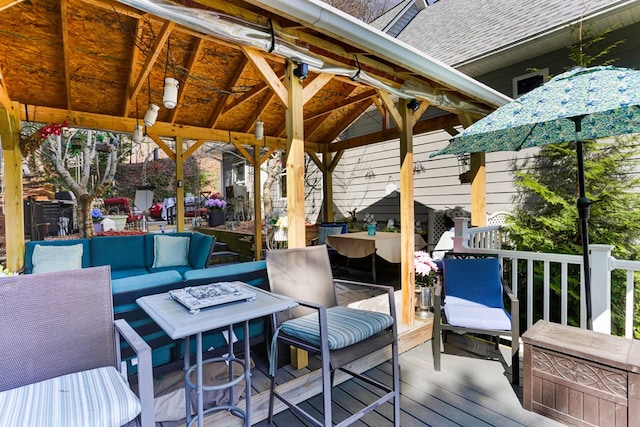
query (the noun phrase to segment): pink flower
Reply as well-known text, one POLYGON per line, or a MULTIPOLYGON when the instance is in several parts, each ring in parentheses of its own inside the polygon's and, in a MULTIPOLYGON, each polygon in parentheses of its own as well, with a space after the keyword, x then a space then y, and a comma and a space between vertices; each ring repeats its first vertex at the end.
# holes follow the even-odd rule
POLYGON ((421 282, 431 282, 434 277, 438 267, 431 257, 426 252, 422 251, 414 251, 414 267, 417 279, 421 282))

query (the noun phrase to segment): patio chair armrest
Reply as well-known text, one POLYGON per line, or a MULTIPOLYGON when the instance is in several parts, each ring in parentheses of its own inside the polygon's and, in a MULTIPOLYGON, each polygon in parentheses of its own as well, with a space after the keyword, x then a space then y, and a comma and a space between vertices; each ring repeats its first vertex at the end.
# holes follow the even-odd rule
POLYGON ((136 354, 138 361, 137 375, 138 381, 138 390, 141 407, 141 423, 142 427, 152 427, 155 425, 154 412, 154 394, 152 364, 151 348, 129 324, 123 319, 119 319, 114 322, 116 333, 116 344, 118 352, 118 365, 120 361, 119 341, 121 337, 129 344, 136 354))

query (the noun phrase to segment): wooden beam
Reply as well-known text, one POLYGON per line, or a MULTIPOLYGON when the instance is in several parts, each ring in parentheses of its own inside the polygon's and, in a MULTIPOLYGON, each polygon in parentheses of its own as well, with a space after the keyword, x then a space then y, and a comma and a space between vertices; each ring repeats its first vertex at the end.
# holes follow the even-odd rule
POLYGON ((316 76, 313 80, 304 87, 303 92, 303 104, 305 104, 312 98, 316 95, 318 91, 322 89, 326 84, 332 80, 333 75, 322 73, 316 76))
POLYGON ((404 130, 402 127, 404 124, 402 116, 392 99, 389 93, 381 90, 377 90, 378 95, 382 103, 399 130, 400 131, 404 130))
POLYGON ((175 139, 176 169, 176 228, 178 232, 183 232, 185 227, 185 209, 184 198, 185 194, 184 187, 184 167, 183 144, 183 138, 178 135, 175 139))
MULTIPOLYGON (((39 121, 46 122, 60 122, 64 120, 71 125, 77 127, 125 133, 130 133, 136 124, 136 118, 125 118, 118 116, 111 116, 92 113, 78 112, 46 107, 27 106, 30 117, 35 117, 36 112, 39 121)), ((164 137, 173 138, 179 135, 186 139, 217 141, 229 141, 229 131, 162 122, 156 122, 150 130, 153 134, 164 137)), ((286 139, 273 137, 266 138, 262 141, 256 141, 254 133, 246 134, 238 132, 231 132, 231 140, 244 145, 270 147, 277 149, 284 149, 286 145, 286 139)), ((318 145, 313 143, 306 144, 307 149, 317 150, 318 145)), ((24 105, 21 104, 21 120, 27 120, 24 111, 24 105)))
POLYGON ((184 151, 184 158, 188 158, 189 157, 199 148, 206 142, 203 138, 199 140, 195 141, 192 145, 188 147, 188 149, 184 151))
MULTIPOLYGON (((400 132, 396 127, 385 130, 347 139, 331 144, 330 151, 334 152, 367 145, 374 143, 396 139, 400 138, 400 132)), ((460 125, 457 115, 448 114, 447 115, 421 121, 414 125, 413 132, 415 135, 440 130, 448 126, 460 125)))
POLYGON ((252 164, 254 171, 254 180, 253 184, 254 198, 253 196, 254 204, 254 260, 261 260, 262 256, 262 221, 261 198, 261 151, 259 147, 253 146, 253 160, 252 164))
POLYGON ((417 110, 413 112, 413 124, 417 123, 420 119, 422 115, 426 111, 430 104, 426 101, 422 101, 419 106, 417 110))
POLYGON ((12 103, 8 94, 5 80, 3 76, 1 68, 0 69, 0 107, 8 111, 12 111, 12 103))
MULTIPOLYGON (((122 114, 124 117, 128 117, 128 114, 131 104, 139 93, 137 91, 134 95, 131 91, 135 80, 134 75, 134 71, 136 67, 136 60, 141 49, 138 47, 138 43, 133 43, 129 60, 129 68, 127 80, 127 91, 124 102, 122 114)), ((144 27, 142 20, 136 17, 135 40, 141 40, 144 27)), ((136 118, 139 118, 140 112, 138 111, 139 105, 136 103, 136 118)))
POLYGON ((268 150, 261 156, 259 164, 262 165, 271 155, 275 150, 272 148, 268 148, 268 150))
POLYGON ((413 169, 414 158, 413 153, 413 116, 407 105, 407 99, 399 99, 399 112, 402 118, 403 130, 400 135, 400 177, 401 189, 400 193, 401 241, 401 267, 402 321, 403 325, 412 325, 415 319, 415 309, 414 305, 415 293, 415 277, 414 262, 415 240, 414 190, 413 169))
POLYGON ((287 145, 286 154, 286 169, 288 224, 288 248, 306 247, 305 224, 304 191, 304 137, 302 91, 302 82, 294 75, 295 63, 289 61, 285 76, 286 87, 288 94, 286 116, 287 145))
POLYGON ((20 105, 16 102, 12 102, 9 109, 0 108, 0 136, 2 144, 4 167, 3 175, 4 192, 5 234, 6 248, 6 266, 10 271, 17 272, 24 266, 25 243, 24 228, 23 196, 22 155, 20 149, 20 105))
POLYGON ((68 13, 67 14, 68 9, 67 0, 61 0, 61 30, 63 51, 62 54, 62 65, 64 72, 64 78, 66 90, 66 105, 68 109, 72 109, 72 101, 71 94, 69 56, 70 56, 68 47, 69 43, 67 19, 68 13))
POLYGON ((485 153, 472 153, 470 161, 471 165, 471 169, 470 169, 472 178, 471 185, 471 226, 486 226, 487 209, 486 204, 486 172, 485 153))
POLYGON ((333 158, 333 154, 328 151, 328 146, 324 146, 323 149, 324 149, 322 158, 323 164, 323 199, 322 201, 323 217, 324 222, 334 222, 333 201, 333 170, 331 166, 333 158))
POLYGON ((283 105, 287 107, 289 102, 288 98, 287 89, 282 83, 265 58, 258 50, 246 47, 242 47, 245 56, 249 59, 263 79, 276 94, 283 105))
POLYGON ((147 133, 147 136, 149 136, 169 158, 176 162, 177 158, 176 159, 176 154, 169 146, 165 144, 163 140, 159 138, 159 136, 155 134, 151 134, 147 133))
POLYGON ((0 0, 0 12, 11 7, 20 3, 25 0, 0 0))

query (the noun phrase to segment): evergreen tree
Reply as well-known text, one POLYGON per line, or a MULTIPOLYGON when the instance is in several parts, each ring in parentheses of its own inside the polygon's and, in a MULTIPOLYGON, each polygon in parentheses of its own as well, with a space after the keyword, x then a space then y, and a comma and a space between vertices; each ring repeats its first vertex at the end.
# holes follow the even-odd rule
MULTIPOLYGON (((569 254, 582 254, 579 219, 576 204, 578 193, 576 148, 574 142, 545 146, 535 155, 521 164, 515 161, 513 165, 517 194, 513 200, 516 207, 507 222, 509 238, 515 250, 569 254)), ((634 156, 637 151, 637 137, 625 136, 598 141, 585 141, 583 145, 587 197, 592 201, 589 223, 589 236, 590 242, 614 246, 613 256, 620 259, 637 260, 640 255, 640 195, 637 191, 640 181, 637 174, 638 162, 634 156)), ((604 61, 612 49, 625 41, 618 41, 593 54, 608 31, 590 38, 584 37, 586 32, 580 24, 578 43, 570 47, 570 59, 580 66, 590 66, 599 61, 610 63, 611 59, 604 61)), ((612 279, 612 296, 613 334, 624 334, 624 297, 626 289, 626 278, 613 274, 612 279)), ((569 324, 579 325, 579 270, 569 271, 569 324)), ((550 286, 555 293, 551 296, 552 320, 559 321, 559 310, 560 274, 559 266, 554 266, 551 272, 550 286)), ((535 264, 534 317, 541 317, 542 280, 543 266, 535 264)), ((635 291, 635 302, 640 296, 640 292, 635 291)))

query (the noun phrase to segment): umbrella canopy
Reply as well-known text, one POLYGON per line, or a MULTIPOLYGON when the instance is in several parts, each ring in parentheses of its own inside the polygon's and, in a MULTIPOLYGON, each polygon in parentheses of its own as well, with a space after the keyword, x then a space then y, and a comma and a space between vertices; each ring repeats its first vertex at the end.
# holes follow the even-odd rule
POLYGON ((582 138, 593 139, 640 132, 640 70, 611 67, 574 68, 555 77, 548 82, 513 101, 504 105, 452 138, 448 146, 432 155, 472 153, 477 152, 516 151, 521 149, 576 140, 574 121, 568 119, 582 117, 582 138))
POLYGON ((586 197, 582 145, 583 139, 594 139, 640 132, 640 70, 609 67, 576 68, 555 77, 548 82, 496 110, 451 139, 448 146, 432 155, 473 153, 478 152, 512 151, 551 144, 575 141, 578 161, 578 171, 579 197, 577 203, 581 225, 587 322, 588 328, 592 330, 592 320, 589 258, 588 251, 588 221, 590 202, 586 197))

